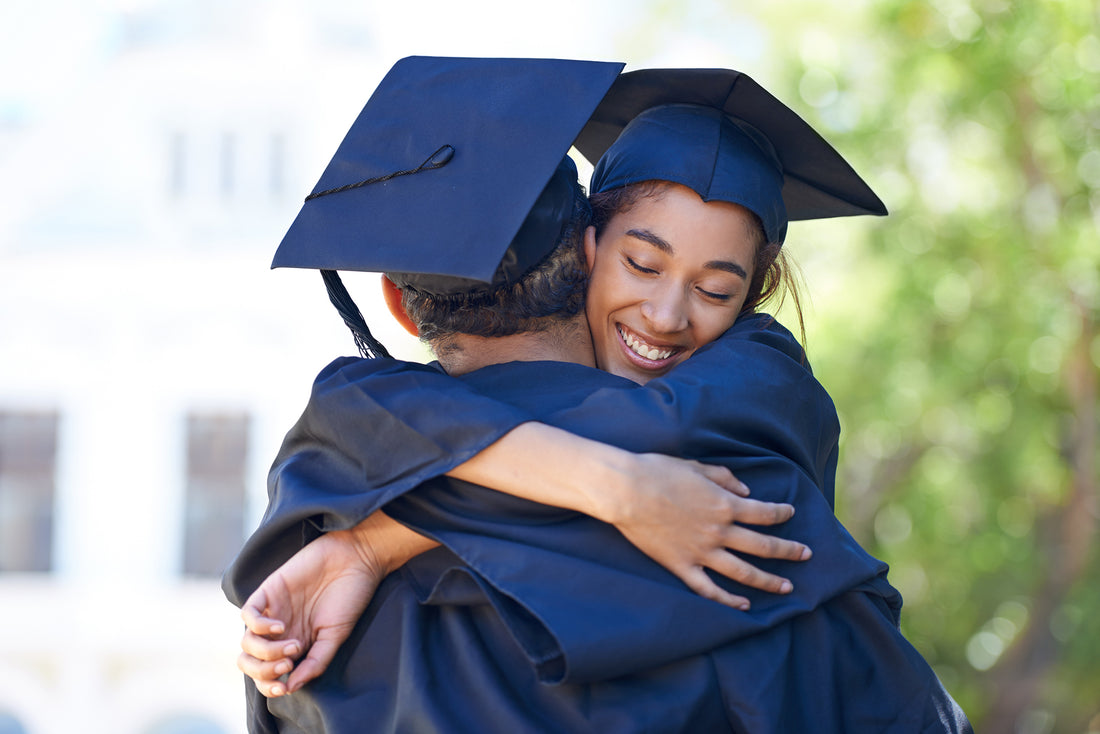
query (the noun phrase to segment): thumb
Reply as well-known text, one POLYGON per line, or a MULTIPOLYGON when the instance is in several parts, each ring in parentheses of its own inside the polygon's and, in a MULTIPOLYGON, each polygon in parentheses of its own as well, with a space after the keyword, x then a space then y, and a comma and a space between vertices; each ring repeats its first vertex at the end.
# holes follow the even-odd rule
POLYGON ((339 641, 326 636, 319 638, 310 648, 309 652, 305 658, 299 661, 287 681, 287 692, 294 692, 322 674, 331 662, 339 647, 339 641))

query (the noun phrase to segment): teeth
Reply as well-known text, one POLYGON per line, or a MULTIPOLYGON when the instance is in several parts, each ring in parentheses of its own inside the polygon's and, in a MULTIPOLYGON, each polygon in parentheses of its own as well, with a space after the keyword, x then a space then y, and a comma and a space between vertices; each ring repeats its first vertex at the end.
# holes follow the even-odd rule
POLYGON ((659 349, 649 345, 631 333, 625 334, 620 330, 625 342, 634 352, 643 357, 652 361, 662 360, 667 358, 673 353, 673 349, 659 349))

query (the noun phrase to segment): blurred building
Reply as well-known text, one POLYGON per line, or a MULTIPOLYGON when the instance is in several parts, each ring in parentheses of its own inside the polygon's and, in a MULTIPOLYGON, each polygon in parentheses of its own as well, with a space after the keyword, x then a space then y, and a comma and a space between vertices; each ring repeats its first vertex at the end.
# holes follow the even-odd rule
MULTIPOLYGON (((241 624, 218 587, 220 574, 264 509, 266 472, 283 435, 300 413, 314 375, 334 356, 353 353, 355 345, 328 303, 318 274, 267 269, 275 247, 333 150, 393 58, 375 58, 369 26, 344 7, 328 15, 325 3, 313 4, 305 16, 289 2, 133 2, 102 11, 102 3, 25 3, 27 38, 16 38, 9 27, 0 94, 0 431, 0 734, 226 734, 243 731, 243 681, 235 666, 241 624)), ((380 337, 400 354, 419 357, 418 347, 382 327, 380 337)), ((376 306, 367 283, 356 295, 368 315, 376 306)))

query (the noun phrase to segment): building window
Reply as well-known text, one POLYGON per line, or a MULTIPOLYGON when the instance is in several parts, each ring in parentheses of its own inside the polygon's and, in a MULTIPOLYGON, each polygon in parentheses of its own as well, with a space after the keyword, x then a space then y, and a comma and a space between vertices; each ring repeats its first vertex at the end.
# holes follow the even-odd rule
POLYGON ((58 418, 54 412, 0 412, 0 572, 49 572, 52 566, 52 557, 58 418))
POLYGON ((269 190, 275 200, 280 200, 286 189, 286 145, 285 136, 280 133, 275 133, 270 137, 269 156, 269 190))
POLYGON ((15 715, 0 710, 0 734, 26 734, 27 730, 15 715))
POLYGON ((146 730, 147 734, 225 734, 224 729, 203 716, 182 714, 168 717, 160 720, 146 730))
POLYGON ((178 199, 186 193, 188 173, 187 169, 188 155, 187 137, 181 132, 176 132, 171 134, 169 142, 169 179, 168 184, 170 193, 173 197, 178 199))
POLYGON ((234 194, 237 183, 236 179, 237 169, 237 138, 232 132, 226 132, 221 135, 219 164, 220 188, 221 194, 227 198, 234 194))
POLYGON ((193 413, 187 417, 186 505, 185 516, 183 573, 195 576, 220 576, 243 544, 246 470, 249 438, 249 419, 245 413, 193 413))

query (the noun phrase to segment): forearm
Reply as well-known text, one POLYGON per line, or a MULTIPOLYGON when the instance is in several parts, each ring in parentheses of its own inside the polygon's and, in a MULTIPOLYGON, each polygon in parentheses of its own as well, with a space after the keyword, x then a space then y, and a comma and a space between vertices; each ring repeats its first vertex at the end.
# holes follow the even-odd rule
POLYGON ((647 505, 638 502, 638 485, 658 480, 634 452, 652 452, 710 458, 715 434, 750 437, 768 453, 781 453, 820 476, 816 460, 819 432, 804 418, 804 401, 796 401, 802 433, 793 434, 791 408, 784 414, 778 408, 792 377, 817 385, 801 363, 801 351, 794 339, 748 324, 710 350, 704 350, 649 389, 605 389, 589 395, 582 404, 558 414, 557 427, 535 422, 464 382, 423 366, 392 362, 383 368, 353 360, 334 364, 319 381, 314 400, 324 421, 304 434, 342 442, 363 441, 367 446, 347 446, 342 454, 378 456, 379 461, 357 462, 354 468, 372 473, 370 484, 381 489, 372 508, 362 504, 363 517, 421 481, 445 473, 523 499, 580 512, 618 526, 647 505), (602 443, 574 434, 585 434, 593 425, 612 431, 599 435, 602 443), (626 410, 639 417, 630 421, 608 420, 626 410), (751 342, 778 337, 778 349, 751 342))
POLYGON ((448 476, 478 484, 518 497, 547 505, 569 509, 612 523, 616 521, 623 500, 617 489, 629 486, 635 457, 628 452, 610 445, 587 439, 542 423, 528 422, 517 427, 467 461, 448 472, 448 476))
MULTIPOLYGON (((569 509, 612 522, 618 506, 627 501, 626 490, 614 491, 639 472, 629 452, 655 452, 703 458, 695 439, 713 432, 749 437, 813 470, 821 434, 814 425, 805 430, 811 440, 790 436, 791 415, 779 413, 776 397, 790 392, 789 377, 819 388, 802 362, 801 347, 780 326, 779 333, 742 321, 710 349, 705 349, 667 376, 640 390, 605 390, 575 410, 585 424, 626 407, 647 413, 645 425, 621 425, 610 445, 575 436, 577 425, 566 420, 564 430, 533 422, 516 409, 480 393, 461 381, 423 365, 393 361, 349 360, 334 363, 319 379, 311 405, 325 420, 319 425, 309 425, 306 434, 341 446, 343 454, 385 457, 356 467, 368 472, 367 483, 384 491, 376 508, 405 489, 442 474, 484 485, 511 495, 569 509), (731 358, 742 350, 752 352, 741 361, 766 363, 775 370, 739 369, 736 379, 728 374, 731 358), (769 341, 767 348, 750 342, 769 341)), ((804 402, 799 401, 799 425, 805 424, 804 402)))
POLYGON ((532 417, 515 406, 484 396, 460 380, 425 365, 394 360, 366 360, 344 359, 335 361, 319 375, 305 411, 293 436, 302 440, 284 447, 284 451, 294 452, 319 446, 355 460, 360 484, 376 489, 405 491, 429 479, 441 476, 532 417))
POLYGON ((486 486, 510 495, 587 514, 608 522, 615 522, 618 508, 630 502, 625 491, 638 470, 630 452, 534 421, 521 410, 478 392, 462 381, 422 365, 395 361, 341 360, 330 365, 319 378, 299 432, 307 440, 302 444, 287 444, 291 456, 320 442, 324 451, 337 447, 339 455, 380 457, 378 461, 360 462, 355 467, 368 473, 364 484, 378 489, 376 509, 401 492, 436 476, 445 475, 486 486))

